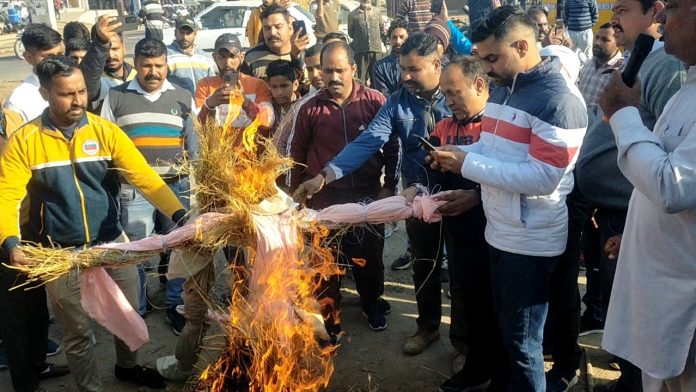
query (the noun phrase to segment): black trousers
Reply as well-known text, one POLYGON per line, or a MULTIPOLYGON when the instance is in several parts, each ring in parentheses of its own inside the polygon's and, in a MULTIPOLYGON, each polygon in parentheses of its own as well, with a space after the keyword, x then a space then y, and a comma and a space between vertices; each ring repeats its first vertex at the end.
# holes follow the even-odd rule
MULTIPOLYGON (((346 233, 336 238, 335 242, 331 246, 334 250, 335 261, 341 265, 351 268, 362 307, 367 310, 377 310, 378 300, 384 291, 384 266, 382 257, 384 245, 384 225, 366 225, 366 226, 350 228, 346 233)), ((339 313, 340 309, 340 297, 341 275, 334 275, 321 282, 317 290, 317 296, 325 322, 325 326, 330 334, 337 334, 341 332, 339 313)))
POLYGON ((451 305, 450 341, 457 351, 465 352, 468 350, 467 321, 465 298, 468 285, 467 269, 470 268, 469 260, 487 256, 487 250, 480 247, 487 247, 481 226, 485 227, 485 218, 482 214, 472 213, 473 219, 467 214, 457 217, 445 218, 443 222, 427 223, 417 219, 408 220, 406 227, 413 259, 413 275, 418 313, 417 323, 418 329, 430 332, 437 331, 440 325, 442 313, 442 299, 441 284, 443 245, 447 244, 450 279, 451 305))
MULTIPOLYGON (((44 286, 40 286, 29 289, 21 288, 9 291, 13 287, 26 281, 24 277, 15 271, 0 264, 0 329, 7 354, 10 373, 14 390, 18 392, 34 392, 39 386, 39 373, 46 369, 46 354, 49 318, 47 306, 46 293, 44 286)), ((3 262, 8 262, 7 254, 3 251, 0 258, 3 262)))
POLYGON ((544 346, 550 349, 554 360, 553 369, 565 376, 574 373, 579 367, 582 354, 578 344, 579 331, 580 327, 579 322, 581 308, 578 284, 579 268, 579 257, 581 249, 581 238, 582 230, 590 215, 590 209, 577 188, 567 196, 566 202, 568 210, 568 237, 566 249, 562 255, 550 281, 549 310, 544 332, 544 346))
POLYGON ((482 206, 480 205, 456 217, 443 218, 444 232, 448 253, 451 299, 451 318, 450 339, 455 348, 460 349, 461 342, 467 342, 467 353, 465 365, 462 371, 468 377, 472 376, 488 378, 493 378, 496 357, 503 349, 498 324, 495 317, 492 299, 491 274, 489 248, 484 235, 486 221, 482 206))

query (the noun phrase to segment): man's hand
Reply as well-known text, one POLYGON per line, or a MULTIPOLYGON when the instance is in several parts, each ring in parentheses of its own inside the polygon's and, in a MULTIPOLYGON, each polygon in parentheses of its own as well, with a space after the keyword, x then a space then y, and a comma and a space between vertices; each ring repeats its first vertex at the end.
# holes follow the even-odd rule
POLYGON ((212 95, 207 98, 205 102, 208 107, 212 109, 217 108, 217 106, 229 103, 229 97, 232 92, 234 88, 228 84, 224 84, 218 88, 212 95))
POLYGON ((572 40, 569 36, 564 29, 559 29, 551 28, 545 36, 542 43, 543 46, 555 45, 559 45, 567 47, 573 50, 573 45, 572 40))
POLYGON ((294 32, 291 38, 291 57, 295 58, 299 58, 304 51, 310 43, 308 32, 303 30, 294 31, 294 32), (300 34, 305 34, 301 36, 300 34))
POLYGON ((305 204, 306 201, 312 198, 312 196, 321 190, 325 184, 325 179, 322 174, 318 174, 313 178, 303 183, 297 188, 292 197, 294 201, 300 204, 305 204))
POLYGON ((604 246, 604 251, 607 256, 609 260, 617 260, 619 253, 622 239, 622 235, 616 235, 607 239, 607 241, 604 246))
POLYGON ((387 187, 382 187, 379 191, 377 196, 377 200, 379 200, 393 196, 394 196, 395 193, 394 190, 387 187))
POLYGON ((449 171, 457 174, 461 173, 461 169, 467 153, 455 146, 448 145, 431 152, 426 158, 426 162, 430 164, 431 168, 435 170, 440 170, 443 172, 449 171))
POLYGON ((103 15, 98 18, 96 30, 99 39, 102 44, 109 44, 112 38, 118 35, 118 29, 121 27, 122 23, 118 22, 111 24, 112 22, 117 20, 117 18, 112 16, 107 15, 103 15))
POLYGON ((450 20, 449 19, 447 7, 445 1, 443 1, 442 4, 441 10, 439 15, 446 21, 450 20))
POLYGON ((411 186, 407 188, 406 188, 400 192, 400 195, 404 197, 406 200, 406 205, 411 205, 418 194, 418 190, 415 186, 411 186))
POLYGON ((432 197, 434 201, 447 201, 447 203, 439 207, 437 211, 444 216, 457 216, 469 210, 479 204, 481 200, 479 193, 475 190, 453 190, 441 192, 432 197))
POLYGON ((27 260, 23 251, 18 247, 14 247, 9 252, 9 258, 10 264, 16 267, 20 267, 27 266, 33 264, 27 260))
POLYGON ((603 93, 600 97, 599 104, 606 118, 610 119, 616 112, 625 107, 633 106, 638 107, 640 103, 641 91, 641 85, 640 81, 637 77, 632 88, 628 87, 623 81, 620 72, 614 72, 605 88, 603 93))

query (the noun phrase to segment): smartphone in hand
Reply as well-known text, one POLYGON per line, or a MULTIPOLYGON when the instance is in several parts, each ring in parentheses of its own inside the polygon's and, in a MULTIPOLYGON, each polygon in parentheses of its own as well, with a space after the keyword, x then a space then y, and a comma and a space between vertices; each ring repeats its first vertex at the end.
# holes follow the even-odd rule
POLYGON ((428 140, 423 137, 419 136, 416 136, 416 137, 419 141, 421 143, 421 147, 426 151, 430 153, 431 152, 436 151, 436 147, 433 146, 428 140))
POLYGON ((226 72, 222 75, 224 83, 230 86, 235 87, 238 85, 239 81, 239 73, 237 72, 227 71, 229 72, 226 72))
POLYGON ((302 37, 307 35, 307 31, 305 23, 303 20, 296 20, 292 22, 293 30, 296 32, 301 29, 302 30, 299 35, 299 37, 302 37))
POLYGON ((441 12, 444 0, 434 0, 431 2, 431 6, 430 11, 435 14, 439 15, 441 12))

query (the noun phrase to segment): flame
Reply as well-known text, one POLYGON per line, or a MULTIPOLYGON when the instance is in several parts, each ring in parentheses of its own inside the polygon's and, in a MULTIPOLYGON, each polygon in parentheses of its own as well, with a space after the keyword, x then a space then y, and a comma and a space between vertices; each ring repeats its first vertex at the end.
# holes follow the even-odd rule
POLYGON ((257 117, 241 134, 241 143, 234 143, 240 136, 240 129, 229 128, 240 112, 243 98, 234 93, 230 98, 230 111, 223 128, 207 123, 201 133, 201 165, 207 168, 197 174, 199 204, 206 208, 212 206, 248 216, 244 228, 235 228, 235 232, 254 233, 246 236, 238 235, 234 237, 246 242, 233 244, 246 248, 248 264, 232 266, 230 321, 225 327, 227 343, 224 351, 215 363, 208 366, 199 377, 199 388, 210 392, 245 391, 317 391, 327 386, 334 369, 333 362, 334 346, 327 344, 328 336, 324 327, 316 295, 321 279, 340 273, 330 249, 326 247, 329 230, 319 225, 309 225, 293 209, 280 214, 261 215, 252 213, 260 201, 278 192, 275 183, 279 165, 283 162, 269 143, 256 140, 259 122, 257 117), (257 153, 257 142, 262 143, 261 153, 257 153))

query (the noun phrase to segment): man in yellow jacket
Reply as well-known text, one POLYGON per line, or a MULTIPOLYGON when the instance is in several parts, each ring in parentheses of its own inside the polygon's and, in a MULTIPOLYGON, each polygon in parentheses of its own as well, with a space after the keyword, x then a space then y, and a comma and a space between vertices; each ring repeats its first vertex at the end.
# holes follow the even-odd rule
MULTIPOLYGON (((126 240, 118 216, 119 175, 136 187, 160 210, 180 225, 184 223, 186 212, 180 202, 160 177, 147 163, 128 136, 114 124, 87 112, 87 90, 82 72, 70 58, 60 56, 45 59, 37 68, 41 94, 50 104, 41 116, 24 125, 10 137, 0 158, 0 240, 4 259, 16 266, 28 263, 19 245, 20 239, 48 246, 86 248, 99 243, 126 240), (29 198, 28 224, 19 227, 19 205, 25 197, 29 198)), ((80 391, 103 391, 97 371, 97 358, 92 342, 91 321, 80 305, 80 272, 75 272, 46 285, 55 315, 64 336, 64 346, 68 364, 80 391)), ((48 316, 44 297, 36 294, 31 301, 21 298, 22 290, 9 291, 6 285, 0 288, 0 316, 4 323, 19 323, 28 336, 41 336, 32 329, 32 324, 48 316)), ((117 378, 152 388, 163 388, 166 382, 156 371, 136 364, 137 353, 130 351, 125 343, 115 338, 116 358, 115 374, 117 378)), ((132 306, 138 307, 138 277, 135 265, 108 270, 132 306)), ((0 271, 3 277, 14 272, 3 267, 0 271)), ((39 344, 26 339, 31 347, 39 344)))

